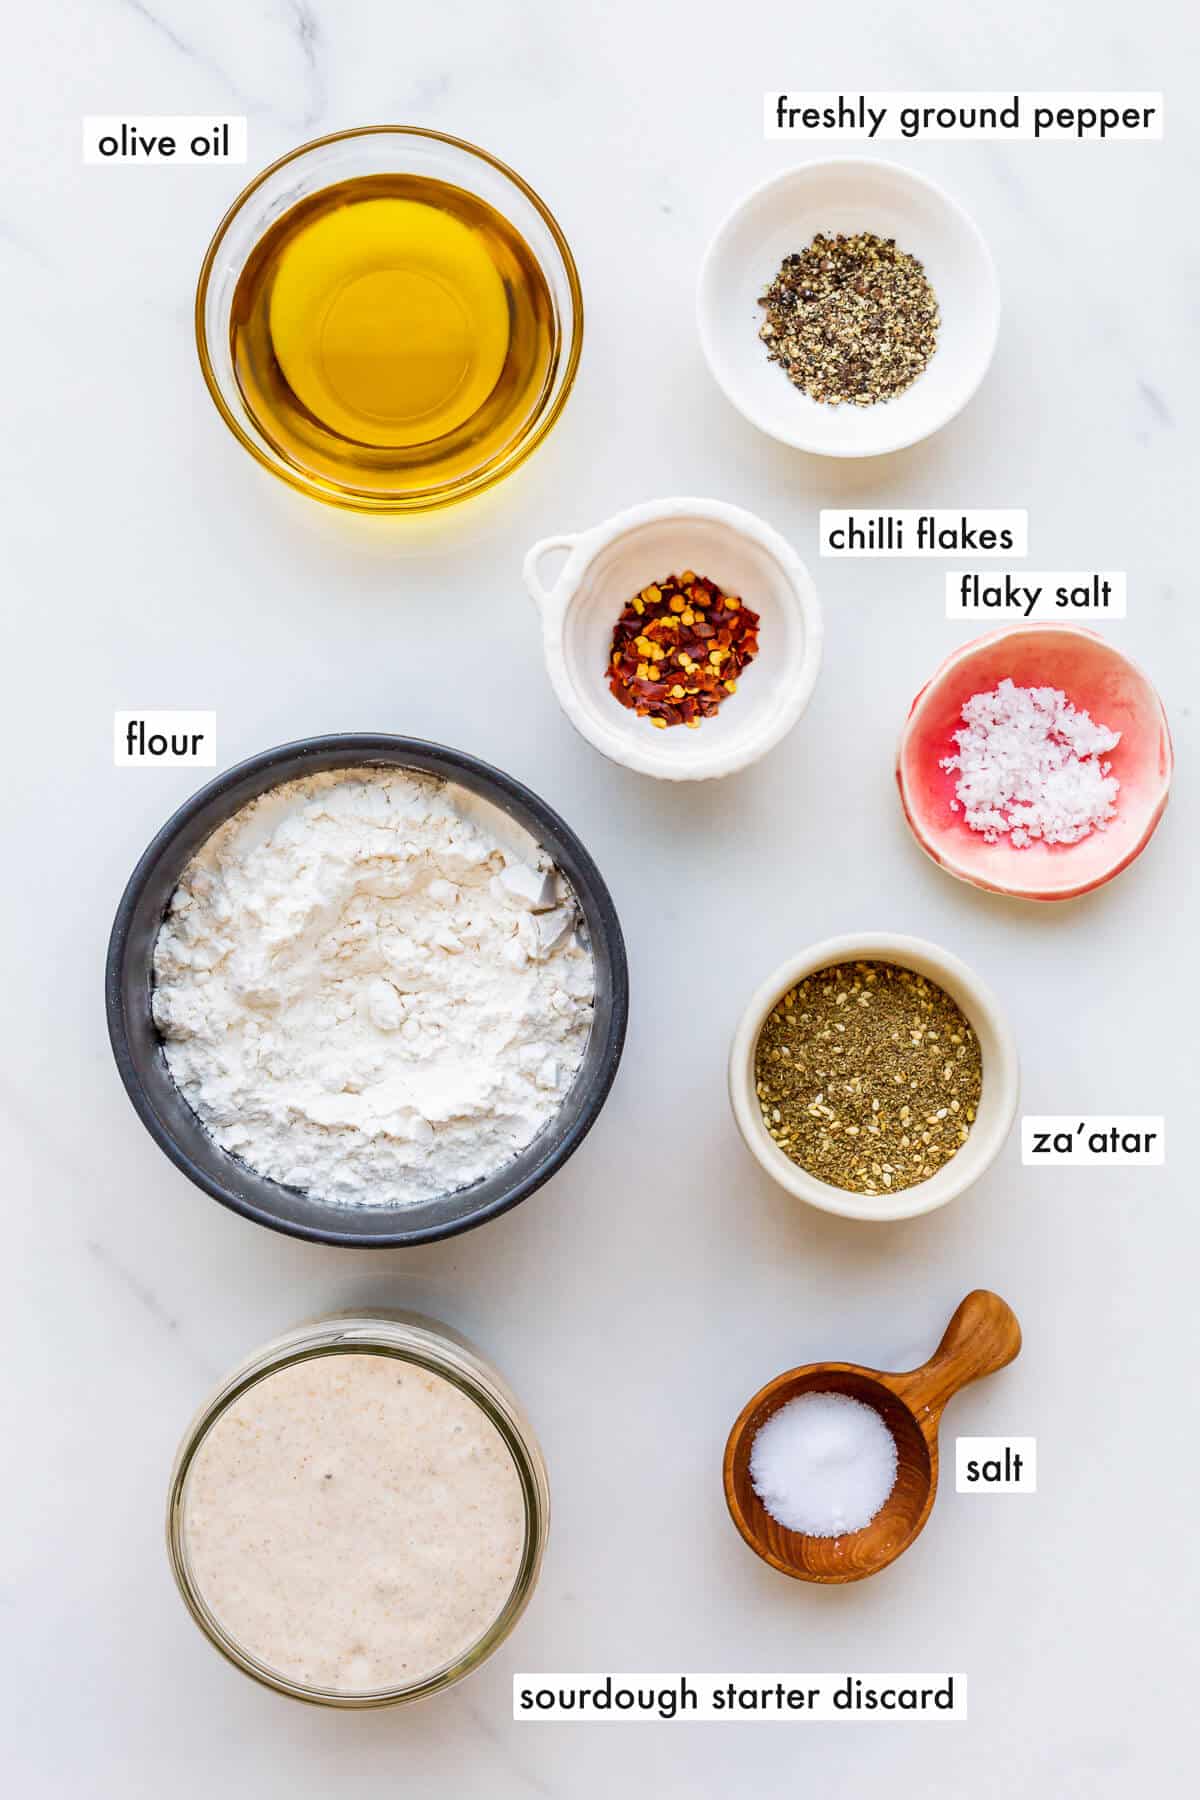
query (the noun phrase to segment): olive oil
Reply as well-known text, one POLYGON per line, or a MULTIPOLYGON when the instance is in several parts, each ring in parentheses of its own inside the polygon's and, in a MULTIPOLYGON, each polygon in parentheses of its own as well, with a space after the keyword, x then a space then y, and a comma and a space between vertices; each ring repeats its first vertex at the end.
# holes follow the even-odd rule
POLYGON ((548 283, 531 249, 511 224, 482 198, 434 179, 395 174, 355 178, 321 190, 282 214, 255 246, 234 289, 230 326, 233 366, 246 407, 261 433, 283 458, 311 477, 369 500, 399 500, 486 469, 520 437, 552 380, 559 352, 557 316, 548 283))

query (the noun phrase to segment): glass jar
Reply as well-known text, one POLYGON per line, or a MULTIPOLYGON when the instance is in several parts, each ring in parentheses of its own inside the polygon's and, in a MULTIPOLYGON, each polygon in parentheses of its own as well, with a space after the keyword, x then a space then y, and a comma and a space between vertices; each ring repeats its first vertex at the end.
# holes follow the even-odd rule
POLYGON ((181 1442, 170 1481, 167 1515, 168 1549, 174 1578, 190 1613, 215 1648, 246 1674, 290 1697, 340 1708, 370 1708, 409 1701, 446 1688, 480 1666, 508 1636, 531 1598, 539 1572, 549 1525, 549 1493, 544 1461, 529 1423, 500 1377, 478 1354, 441 1325, 413 1315, 392 1313, 327 1317, 296 1329, 263 1346, 235 1369, 200 1409, 181 1442), (348 1691, 339 1688, 307 1686, 263 1662, 234 1638, 204 1597, 189 1555, 187 1516, 189 1479, 199 1448, 229 1408, 257 1384, 280 1371, 310 1359, 343 1355, 387 1356, 442 1378, 475 1404, 499 1436, 513 1461, 524 1507, 524 1544, 507 1601, 475 1642, 449 1662, 406 1685, 348 1691))

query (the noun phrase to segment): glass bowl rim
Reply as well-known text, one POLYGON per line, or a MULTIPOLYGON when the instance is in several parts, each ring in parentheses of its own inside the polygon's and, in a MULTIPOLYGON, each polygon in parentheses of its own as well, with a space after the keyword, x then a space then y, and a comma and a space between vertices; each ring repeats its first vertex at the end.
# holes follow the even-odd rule
POLYGON ((559 418, 574 385, 582 350, 584 315, 582 291, 577 265, 563 230, 545 201, 519 173, 499 158, 467 140, 428 127, 384 124, 352 127, 309 140, 272 161, 240 191, 222 215, 206 250, 197 281, 193 311, 196 346, 205 386, 227 428, 261 467, 303 495, 346 510, 380 513, 433 510, 491 486, 514 471, 544 439, 559 418), (280 458, 274 458, 250 435, 228 403, 217 379, 206 326, 206 305, 212 274, 226 234, 253 196, 282 168, 328 146, 359 138, 382 136, 428 139, 483 162, 514 186, 534 208, 549 232, 562 263, 571 300, 570 330, 564 333, 564 369, 557 391, 501 461, 444 487, 427 488, 400 499, 377 498, 302 474, 280 458))

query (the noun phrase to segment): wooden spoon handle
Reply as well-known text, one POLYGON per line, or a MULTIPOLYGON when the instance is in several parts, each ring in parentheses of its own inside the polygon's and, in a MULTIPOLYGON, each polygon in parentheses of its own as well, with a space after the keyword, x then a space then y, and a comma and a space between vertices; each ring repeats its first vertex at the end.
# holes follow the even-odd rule
POLYGON ((949 1399, 964 1385, 1002 1369, 1019 1354, 1022 1340, 1020 1326, 1010 1306, 994 1292, 980 1289, 968 1294, 953 1315, 934 1354, 924 1365, 900 1377, 898 1390, 914 1411, 936 1420, 949 1399))

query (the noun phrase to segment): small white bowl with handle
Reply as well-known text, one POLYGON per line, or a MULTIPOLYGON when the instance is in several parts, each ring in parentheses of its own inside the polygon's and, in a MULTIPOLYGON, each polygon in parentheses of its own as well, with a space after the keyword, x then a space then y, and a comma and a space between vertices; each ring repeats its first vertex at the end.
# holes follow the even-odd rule
POLYGON ((673 498, 638 505, 585 532, 553 535, 533 544, 524 561, 524 580, 541 616, 544 654, 551 683, 567 718, 586 739, 613 760, 638 772, 669 780, 711 780, 746 768, 779 742, 799 719, 812 693, 820 663, 822 639, 821 611, 808 569, 788 543, 762 520, 738 507, 707 499, 673 498), (688 569, 713 581, 760 615, 758 655, 739 675, 738 690, 694 731, 681 725, 662 730, 622 705, 608 688, 613 631, 625 606, 647 586, 688 569), (567 553, 556 577, 546 574, 551 557, 567 553))

